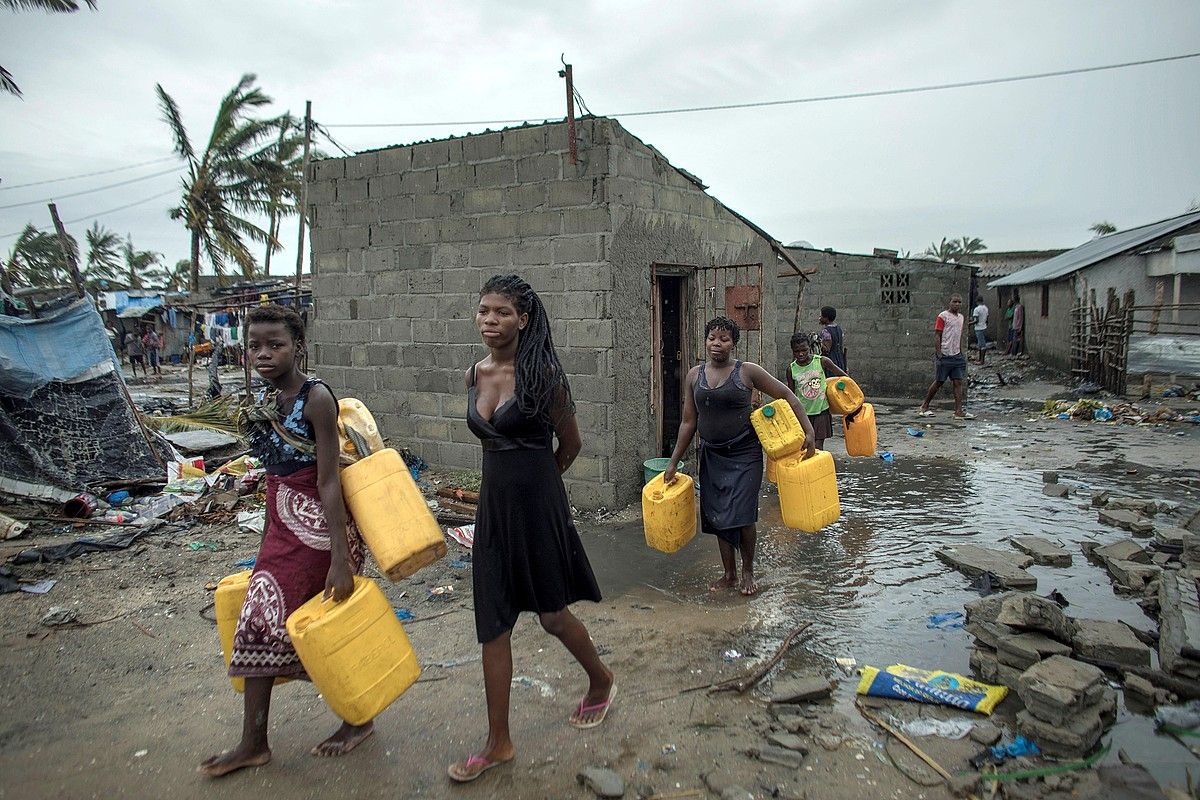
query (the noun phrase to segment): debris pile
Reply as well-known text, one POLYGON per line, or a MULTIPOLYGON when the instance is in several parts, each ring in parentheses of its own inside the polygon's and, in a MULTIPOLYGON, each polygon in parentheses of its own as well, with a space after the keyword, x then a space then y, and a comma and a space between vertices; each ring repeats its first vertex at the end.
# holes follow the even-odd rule
POLYGON ((1103 673, 1097 667, 1060 655, 1054 655, 1028 668, 1018 679, 1017 693, 1026 708, 1017 714, 1018 729, 1025 735, 1035 740, 1045 753, 1065 758, 1081 758, 1096 745, 1104 731, 1115 722, 1116 694, 1105 682, 1103 673))
POLYGON ((1116 424, 1145 425, 1154 425, 1178 422, 1200 423, 1200 415, 1193 411, 1181 411, 1165 405, 1145 406, 1124 402, 1116 402, 1109 404, 1096 399, 1082 398, 1074 401, 1050 399, 1046 400, 1042 410, 1044 416, 1067 420, 1109 422, 1116 424))

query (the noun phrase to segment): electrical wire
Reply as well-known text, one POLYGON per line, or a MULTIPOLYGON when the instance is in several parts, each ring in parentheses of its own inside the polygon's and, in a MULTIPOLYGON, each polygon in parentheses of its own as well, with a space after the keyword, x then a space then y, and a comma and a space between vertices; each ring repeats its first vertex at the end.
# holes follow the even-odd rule
POLYGON ((52 202, 63 199, 85 195, 123 186, 166 175, 179 173, 181 168, 178 167, 107 185, 42 199, 4 205, 0 205, 0 210, 4 210, 52 202))
MULTIPOLYGON (((166 191, 126 204, 120 206, 89 214, 73 219, 64 221, 63 225, 73 224, 120 211, 140 205, 178 192, 178 186, 166 191)), ((0 234, 0 238, 9 238, 20 235, 21 231, 10 233, 0 234)))
POLYGON ((336 140, 332 136, 325 127, 314 121, 313 122, 313 127, 319 132, 332 144, 346 156, 349 157, 355 155, 356 153, 348 150, 344 147, 336 140))
MULTIPOLYGON (((1200 52, 1096 66, 1004 77, 871 91, 814 96, 792 99, 625 112, 608 115, 616 118, 687 113, 804 104, 842 100, 901 95, 1020 82, 1113 70, 1191 59, 1200 57, 1200 52)), ((559 117, 527 118, 521 119, 503 119, 389 123, 341 123, 328 125, 337 128, 386 128, 518 124, 537 120, 545 121, 559 117)))
POLYGON ((108 174, 160 163, 179 160, 177 156, 168 156, 126 166, 50 179, 8 186, 0 185, 0 191, 4 191, 24 188, 108 174))

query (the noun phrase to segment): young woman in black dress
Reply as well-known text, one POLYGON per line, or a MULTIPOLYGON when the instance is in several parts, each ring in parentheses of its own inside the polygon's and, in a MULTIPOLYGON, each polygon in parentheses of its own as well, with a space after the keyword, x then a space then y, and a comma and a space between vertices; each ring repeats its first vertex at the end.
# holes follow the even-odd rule
POLYGON ((536 612, 544 629, 561 641, 587 672, 589 687, 568 722, 578 728, 593 728, 604 721, 616 691, 613 673, 602 663, 584 625, 567 608, 578 600, 600 601, 601 595, 572 518, 562 476, 580 452, 581 442, 567 378, 555 351, 544 306, 529 284, 514 274, 489 278, 482 290, 475 321, 490 354, 467 371, 468 425, 483 445, 483 473, 473 550, 473 586, 477 635, 481 644, 489 728, 488 740, 482 751, 448 767, 449 777, 458 782, 470 782, 489 769, 512 760, 516 753, 509 733, 509 705, 512 674, 511 631, 521 611, 536 612))

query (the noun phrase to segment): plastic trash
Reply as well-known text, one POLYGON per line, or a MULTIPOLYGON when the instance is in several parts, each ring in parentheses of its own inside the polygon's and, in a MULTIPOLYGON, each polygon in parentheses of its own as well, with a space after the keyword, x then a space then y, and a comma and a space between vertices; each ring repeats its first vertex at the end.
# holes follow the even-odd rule
POLYGON ((1069 413, 1064 412, 1056 414, 1056 419, 1070 419, 1071 417, 1069 413))
POLYGON ((902 723, 898 727, 907 734, 914 736, 936 736, 956 740, 966 737, 974 727, 974 722, 968 719, 935 719, 923 717, 919 717, 902 723))
POLYGON ((1022 735, 1017 735, 1012 742, 991 747, 989 751, 994 763, 1001 763, 1009 758, 1014 758, 1039 755, 1040 750, 1036 744, 1022 735))
POLYGON ((555 690, 549 684, 544 681, 524 676, 517 676, 512 679, 512 685, 528 688, 536 688, 542 698, 547 698, 555 696, 555 690))
POLYGON ((108 503, 115 506, 130 500, 131 496, 129 492, 124 490, 120 490, 112 493, 108 495, 107 500, 108 503))
POLYGON ((1008 688, 979 682, 958 674, 935 670, 923 670, 900 664, 896 664, 883 669, 867 666, 862 667, 862 676, 856 690, 857 694, 944 705, 990 715, 998 704, 1007 696, 1008 688))
POLYGON ((252 556, 236 563, 235 566, 246 568, 253 568, 256 563, 256 556, 252 556))
POLYGON ((35 583, 21 585, 19 591, 31 594, 46 594, 57 584, 57 579, 46 579, 35 583))
POLYGON ((917 429, 910 427, 906 427, 906 433, 910 436, 919 438, 925 436, 925 431, 917 429))
POLYGON ((414 618, 414 614, 409 610, 405 608, 400 608, 398 607, 394 609, 398 619, 402 621, 410 620, 414 618))
POLYGON ((743 657, 744 654, 741 653, 735 649, 728 649, 722 654, 725 661, 730 662, 734 661, 743 657))
POLYGON ((449 562, 449 567, 456 569, 464 569, 470 567, 471 563, 469 560, 456 559, 449 562))
POLYGON ((1093 415, 1093 419, 1097 421, 1108 421, 1113 419, 1114 415, 1112 411, 1107 408, 1094 409, 1093 415))
POLYGON ((188 549, 194 552, 202 550, 216 551, 220 548, 216 543, 203 541, 193 541, 188 544, 188 549))
POLYGON ((963 627, 965 616, 962 612, 956 611, 948 611, 928 616, 927 629, 947 630, 959 629, 963 627))
POLYGON ((475 524, 456 527, 450 527, 446 528, 446 534, 456 542, 464 547, 470 548, 473 546, 473 542, 475 531, 475 524))
POLYGON ((879 454, 880 459, 888 463, 892 463, 894 460, 894 455, 891 451, 886 451, 879 454))

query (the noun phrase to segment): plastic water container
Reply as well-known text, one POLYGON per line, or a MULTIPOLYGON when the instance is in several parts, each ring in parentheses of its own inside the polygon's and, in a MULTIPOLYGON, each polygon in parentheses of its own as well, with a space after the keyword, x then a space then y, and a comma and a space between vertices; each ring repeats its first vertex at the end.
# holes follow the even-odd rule
POLYGON ((788 527, 814 534, 840 518, 840 503, 833 457, 829 452, 818 450, 812 457, 805 459, 795 457, 782 460, 777 464, 778 488, 783 522, 788 527))
MULTIPOLYGON (((231 662, 232 648, 237 625, 248 588, 249 580, 252 574, 251 569, 224 577, 219 583, 214 594, 214 606, 219 638, 227 670, 231 662)), ((240 693, 244 691, 244 679, 240 677, 230 677, 231 682, 235 690, 240 693)), ((275 685, 287 682, 289 678, 275 678, 275 685)))
POLYGON ((877 444, 877 429, 873 405, 865 402, 852 418, 848 416, 844 418, 845 443, 848 455, 853 456, 874 456, 877 444))
POLYGON ((447 548, 443 534, 399 453, 394 449, 386 448, 341 469, 341 483, 346 504, 368 548, 383 572, 393 581, 407 577, 445 555, 447 548))
POLYGON ((305 670, 332 710, 349 724, 361 725, 377 716, 417 680, 421 671, 409 640, 392 606, 374 581, 356 575, 354 593, 344 601, 324 600, 320 594, 300 606, 287 620, 288 633, 305 670))
POLYGON ((752 412, 751 422, 762 446, 769 456, 778 460, 799 452, 804 446, 805 438, 804 431, 791 407, 786 400, 779 399, 752 412))
POLYGON ((844 415, 853 413, 861 407, 864 401, 864 395, 857 383, 851 378, 843 376, 830 378, 826 383, 826 398, 833 414, 844 415))
POLYGON ((773 484, 777 484, 777 461, 766 454, 765 459, 766 459, 765 476, 767 481, 773 484))
POLYGON ((642 493, 643 524, 647 546, 665 553, 675 553, 695 536, 697 512, 693 478, 685 474, 677 473, 675 481, 669 486, 664 483, 664 475, 660 473, 651 479, 644 487, 642 493))
POLYGON ((384 444, 373 416, 363 403, 353 398, 345 398, 338 401, 338 418, 337 422, 341 453, 356 457, 360 455, 346 432, 347 425, 356 431, 364 440, 371 454, 384 450, 384 444))

